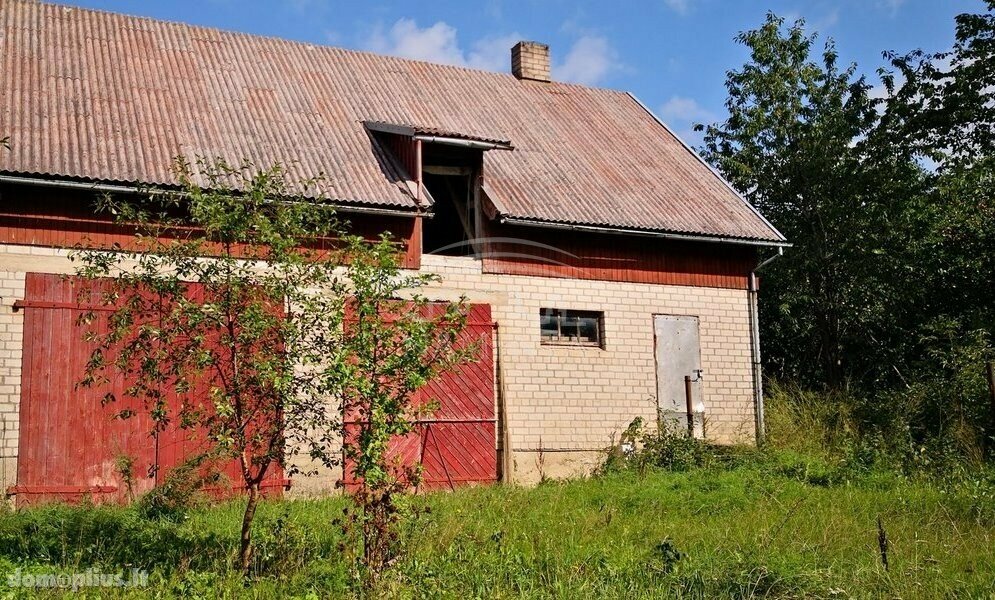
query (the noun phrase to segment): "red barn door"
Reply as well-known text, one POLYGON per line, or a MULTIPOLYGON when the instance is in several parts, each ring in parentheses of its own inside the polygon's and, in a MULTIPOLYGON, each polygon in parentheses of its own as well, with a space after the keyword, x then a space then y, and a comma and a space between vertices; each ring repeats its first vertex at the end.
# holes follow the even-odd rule
MULTIPOLYGON (((152 422, 139 402, 125 397, 123 380, 113 378, 109 385, 89 388, 78 385, 94 346, 83 339, 85 331, 102 327, 111 311, 104 307, 86 307, 78 304, 79 291, 102 286, 102 282, 56 275, 29 273, 26 278, 25 298, 15 305, 24 315, 17 485, 10 489, 19 505, 53 500, 74 501, 90 496, 95 502, 122 502, 153 488, 174 468, 206 449, 207 441, 202 432, 172 426, 152 436, 152 422), (80 314, 95 309, 96 320, 88 326, 76 324, 80 314), (132 475, 130 494, 122 470, 129 462, 132 475), (134 416, 124 420, 114 416, 124 409, 134 410, 134 416), (111 391, 118 400, 105 406, 101 401, 111 391)), ((242 484, 236 461, 212 466, 226 477, 224 486, 210 490, 216 497, 236 493, 242 484)), ((272 466, 264 487, 277 494, 286 481, 278 465, 272 466)), ((182 397, 174 395, 167 402, 178 403, 182 397)))
MULTIPOLYGON (((497 480, 497 465, 494 366, 494 326, 489 305, 476 304, 469 307, 467 326, 461 334, 461 343, 477 343, 480 349, 476 360, 439 376, 417 392, 413 401, 415 405, 428 401, 436 401, 438 407, 429 417, 417 420, 412 433, 393 442, 390 452, 401 465, 408 466, 420 463, 422 467, 421 488, 449 488, 472 483, 490 483, 497 480)), ((347 489, 355 489, 358 483, 353 471, 352 461, 346 459, 343 480, 347 489)), ((362 423, 347 420, 344 428, 346 443, 358 434, 362 423)), ((442 309, 442 305, 428 306, 429 311, 442 309)))

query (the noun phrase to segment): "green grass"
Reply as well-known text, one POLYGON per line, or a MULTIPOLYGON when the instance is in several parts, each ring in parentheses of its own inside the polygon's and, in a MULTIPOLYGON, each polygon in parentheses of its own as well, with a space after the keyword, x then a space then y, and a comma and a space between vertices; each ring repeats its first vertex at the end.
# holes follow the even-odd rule
MULTIPOLYGON (((782 452, 684 472, 623 472, 567 483, 551 482, 532 489, 496 486, 418 497, 413 503, 431 510, 405 526, 406 553, 391 575, 385 595, 398 597, 547 598, 885 597, 890 598, 995 597, 995 505, 992 482, 981 477, 950 486, 904 478, 885 472, 847 476, 819 460, 782 452), (882 569, 877 542, 879 515, 888 534, 890 571, 882 569)), ((151 571, 150 587, 142 590, 89 590, 90 598, 131 594, 137 597, 337 597, 353 595, 351 569, 341 550, 342 534, 333 521, 341 512, 345 498, 316 501, 268 502, 261 508, 257 525, 256 581, 248 588, 226 568, 238 540, 239 504, 194 508, 176 522, 144 519, 134 509, 51 507, 0 514, 0 590, 13 568, 23 573, 93 568, 114 571, 131 565, 151 571)), ((17 598, 24 590, 11 589, 0 593, 17 598)))

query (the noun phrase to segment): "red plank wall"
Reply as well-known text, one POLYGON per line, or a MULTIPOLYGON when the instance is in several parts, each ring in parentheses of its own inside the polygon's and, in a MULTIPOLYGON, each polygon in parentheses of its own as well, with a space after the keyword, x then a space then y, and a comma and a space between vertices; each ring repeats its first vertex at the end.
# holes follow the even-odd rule
MULTIPOLYGON (((493 338, 495 326, 489 304, 476 304, 469 307, 467 326, 461 334, 459 344, 478 343, 479 351, 476 360, 439 376, 417 392, 412 400, 414 406, 431 401, 438 402, 438 408, 428 416, 417 420, 414 432, 393 442, 389 453, 404 467, 421 462, 423 468, 421 488, 451 488, 471 483, 490 483, 497 480, 497 459, 493 338)), ((354 474, 352 461, 346 460, 343 477, 346 489, 354 489, 358 482, 354 474)), ((361 427, 361 422, 349 419, 345 424, 345 440, 355 439, 361 427)), ((442 305, 430 306, 428 310, 442 310, 442 305)))
MULTIPOLYGON (((64 248, 72 248, 79 244, 100 247, 110 247, 116 244, 126 248, 133 247, 135 231, 133 227, 115 223, 110 215, 95 213, 95 203, 100 195, 94 192, 28 186, 0 184, 0 244, 25 245, 64 248)), ((420 266, 421 226, 420 217, 369 215, 342 212, 337 216, 348 223, 350 232, 372 239, 387 230, 400 242, 404 256, 403 264, 412 269, 420 266)))
MULTIPOLYGON (((134 478, 132 495, 138 495, 163 482, 170 471, 207 447, 202 432, 172 426, 152 436, 152 422, 138 401, 126 398, 124 380, 114 377, 108 386, 88 388, 79 385, 93 346, 83 340, 88 328, 105 326, 109 311, 101 307, 85 307, 77 303, 80 287, 94 287, 94 282, 56 275, 28 273, 25 283, 25 299, 17 306, 24 311, 24 340, 21 391, 17 485, 12 489, 18 505, 50 500, 74 501, 87 496, 98 502, 129 500, 129 491, 120 471, 121 458, 131 459, 134 478), (92 308, 96 308, 96 323, 87 326, 76 324, 80 314, 92 308), (135 416, 127 419, 115 418, 115 414, 126 409, 135 410, 135 416), (110 391, 118 400, 105 406, 101 400, 110 391)), ((242 484, 236 461, 216 466, 225 478, 210 489, 216 496, 228 495, 242 484)), ((273 466, 263 487, 275 494, 287 483, 279 466, 273 466)), ((174 406, 184 398, 171 393, 166 402, 174 406)))
POLYGON ((568 231, 496 224, 492 222, 487 226, 487 237, 523 240, 528 243, 502 242, 489 244, 488 253, 483 260, 484 273, 601 280, 609 281, 741 289, 747 289, 749 271, 756 265, 756 251, 752 247, 700 242, 671 241, 647 236, 640 237, 578 231, 568 231))

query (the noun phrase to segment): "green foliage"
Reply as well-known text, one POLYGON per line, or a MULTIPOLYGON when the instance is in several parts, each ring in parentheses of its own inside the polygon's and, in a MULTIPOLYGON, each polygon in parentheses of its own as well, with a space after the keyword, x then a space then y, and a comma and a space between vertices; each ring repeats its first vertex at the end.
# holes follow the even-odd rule
POLYGON ((775 382, 769 387, 767 401, 768 449, 774 449, 782 473, 822 473, 827 483, 843 482, 883 473, 896 473, 915 478, 969 477, 968 473, 979 470, 982 460, 982 444, 978 437, 978 428, 970 426, 971 417, 960 413, 968 406, 965 402, 981 396, 973 387, 983 385, 974 360, 964 357, 965 369, 930 383, 917 384, 911 389, 880 397, 815 392, 775 382), (921 431, 925 423, 930 429, 921 431))
POLYGON ((990 299, 995 273, 995 169, 992 119, 995 114, 995 4, 987 2, 987 13, 957 16, 957 39, 951 51, 933 55, 917 51, 904 56, 890 55, 896 72, 881 72, 887 96, 879 100, 868 95, 871 85, 852 64, 840 69, 832 40, 819 48, 800 20, 790 25, 771 14, 760 27, 736 37, 751 53, 748 62, 728 74, 728 119, 705 127, 703 154, 795 244, 763 272, 760 319, 766 373, 809 390, 829 390, 827 409, 849 418, 854 457, 881 446, 875 437, 884 437, 888 455, 909 466, 925 455, 932 469, 953 459, 977 463, 988 440, 995 436, 995 417, 980 372, 994 356, 995 311, 990 299))
POLYGON ((128 500, 134 500, 134 489, 135 477, 134 458, 126 454, 122 454, 115 457, 114 463, 115 471, 125 486, 128 500))
POLYGON ((702 440, 688 436, 687 432, 674 423, 663 423, 660 428, 648 429, 641 418, 637 417, 630 424, 620 438, 620 443, 609 448, 606 458, 598 470, 603 473, 624 469, 635 469, 642 473, 651 468, 673 471, 684 471, 709 465, 717 460, 710 446, 702 440))
POLYGON ((871 85, 856 73, 855 64, 840 69, 834 43, 826 42, 817 57, 816 37, 805 34, 803 20, 786 27, 784 21, 770 13, 761 28, 740 34, 736 39, 750 51, 750 60, 739 70, 730 71, 727 81, 729 116, 725 122, 705 127, 704 154, 795 246, 765 271, 760 310, 768 365, 782 376, 839 387, 856 366, 848 362, 870 348, 867 330, 883 312, 881 305, 889 282, 880 277, 893 205, 919 177, 913 167, 874 160, 865 140, 877 123, 877 102, 868 95, 871 85))
POLYGON ((205 485, 225 483, 220 480, 220 475, 216 470, 211 469, 204 456, 195 456, 168 472, 163 482, 139 498, 135 508, 140 516, 149 519, 180 521, 192 507, 203 503, 204 498, 199 494, 205 485))
POLYGON ((28 560, 46 564, 69 566, 83 565, 116 569, 128 564, 148 569, 160 564, 199 564, 203 566, 227 565, 231 550, 219 548, 217 534, 209 531, 198 532, 177 527, 174 522, 144 519, 134 510, 105 506, 89 506, 73 507, 52 505, 27 511, 17 511, 5 516, 0 527, 0 550, 5 558, 12 560, 28 560))
POLYGON ((886 411, 891 422, 903 422, 912 440, 921 446, 929 448, 935 466, 942 464, 941 458, 947 461, 966 460, 969 464, 978 465, 984 460, 986 446, 991 447, 993 418, 985 365, 994 357, 988 332, 981 330, 965 332, 954 323, 936 324, 929 332, 927 358, 934 363, 929 374, 912 383, 906 390, 897 391, 889 395, 886 411))
MULTIPOLYGON (((354 461, 354 475, 370 488, 387 487, 411 474, 394 472, 386 459, 391 440, 412 432, 411 419, 432 411, 431 399, 422 405, 413 403, 413 393, 441 373, 473 358, 477 348, 472 344, 460 344, 460 335, 467 321, 464 302, 431 305, 421 289, 439 279, 436 275, 402 272, 395 246, 385 237, 364 252, 355 249, 364 241, 354 240, 346 277, 350 282, 349 319, 341 340, 327 359, 327 369, 337 386, 332 393, 341 400, 343 411, 360 424, 358 439, 345 445, 346 456, 354 461)), ((413 485, 418 481, 404 481, 413 485)))
POLYGON ((385 571, 395 563, 403 546, 398 523, 407 512, 403 492, 419 483, 420 465, 402 465, 390 456, 391 442, 413 431, 413 420, 431 413, 437 403, 432 397, 416 403, 415 392, 442 372, 475 358, 478 345, 462 338, 467 316, 464 302, 431 304, 421 289, 438 280, 437 276, 402 271, 395 245, 386 237, 362 251, 363 240, 352 239, 346 276, 351 285, 346 324, 339 342, 327 353, 325 367, 333 386, 328 391, 340 400, 342 412, 354 425, 344 438, 343 448, 352 477, 361 484, 353 496, 355 509, 347 514, 344 523, 353 536, 360 578, 368 589, 376 588, 385 571))
MULTIPOLYGON (((233 167, 224 162, 200 162, 196 170, 182 161, 175 167, 182 191, 152 190, 140 198, 106 197, 100 206, 137 231, 134 243, 126 248, 80 247, 71 257, 79 263, 77 274, 96 281, 95 291, 84 289, 80 302, 108 307, 110 313, 94 310, 82 313, 80 323, 89 327, 86 339, 94 348, 80 384, 100 388, 114 379, 123 380, 126 398, 119 399, 108 391, 105 402, 136 400, 151 419, 157 432, 172 426, 201 433, 212 444, 205 454, 213 461, 238 460, 247 498, 243 547, 239 560, 242 570, 248 571, 252 518, 263 479, 272 468, 304 449, 311 457, 333 462, 327 449, 336 425, 325 404, 329 384, 322 363, 339 341, 345 292, 334 265, 342 259, 327 243, 339 230, 330 208, 320 200, 316 181, 289 182, 280 166, 260 170, 248 164, 233 167), (167 403, 169 395, 179 395, 183 402, 167 403)), ((172 511, 170 499, 182 486, 163 491, 163 510, 172 511)), ((134 415, 135 410, 125 407, 118 413, 123 419, 134 415)), ((154 513, 159 500, 148 500, 154 513)))
POLYGON ((803 389, 795 384, 788 384, 772 381, 767 384, 765 409, 767 428, 766 441, 771 447, 787 449, 814 456, 826 457, 842 454, 844 449, 857 435, 851 398, 839 392, 821 393, 803 389))
MULTIPOLYGON (((397 246, 387 233, 374 242, 345 234, 320 194, 320 181, 290 182, 280 167, 261 170, 247 164, 234 167, 221 162, 200 162, 196 170, 182 161, 176 168, 182 191, 151 190, 145 198, 105 198, 102 207, 138 230, 134 245, 126 248, 79 248, 72 257, 81 264, 76 273, 99 282, 96 298, 81 298, 110 308, 109 317, 94 309, 81 317, 94 348, 81 384, 100 388, 114 377, 125 379, 125 400, 108 393, 104 401, 138 400, 158 431, 174 426, 204 433, 212 446, 191 468, 177 469, 164 486, 141 499, 140 510, 149 517, 181 517, 203 481, 201 464, 237 459, 247 497, 238 565, 247 574, 252 568, 252 522, 263 478, 278 464, 293 473, 301 461, 287 461, 300 451, 330 467, 340 462, 337 443, 345 414, 357 427, 343 442, 352 477, 361 482, 355 511, 348 520, 356 533, 362 574, 373 580, 394 561, 399 548, 397 526, 404 502, 394 497, 418 483, 418 466, 401 467, 389 457, 391 441, 412 431, 412 420, 433 410, 433 399, 415 405, 413 393, 443 371, 473 358, 477 345, 460 338, 466 319, 463 303, 431 304, 420 291, 438 278, 402 270, 397 246), (182 396, 184 402, 168 404, 170 394, 182 396), (338 411, 328 409, 329 398, 339 401, 338 411)), ((128 419, 136 411, 123 407, 118 415, 128 419)))
POLYGON ((917 49, 904 55, 888 52, 894 71, 883 71, 883 78, 893 99, 888 103, 885 124, 889 135, 896 136, 910 152, 920 154, 938 162, 969 162, 980 157, 990 157, 995 151, 995 106, 992 102, 995 84, 995 1, 984 0, 986 12, 961 14, 956 17, 955 45, 948 51, 930 54, 917 49))

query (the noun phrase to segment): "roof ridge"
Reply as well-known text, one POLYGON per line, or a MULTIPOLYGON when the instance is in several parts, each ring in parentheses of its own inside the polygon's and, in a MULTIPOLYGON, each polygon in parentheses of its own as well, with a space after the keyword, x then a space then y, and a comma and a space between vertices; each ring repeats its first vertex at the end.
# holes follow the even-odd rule
MULTIPOLYGON (((105 9, 79 6, 44 0, 0 0, 29 5, 39 5, 44 8, 59 9, 104 15, 114 18, 124 18, 143 22, 208 31, 230 36, 259 39, 356 55, 369 56, 417 65, 427 65, 435 68, 452 69, 460 71, 467 71, 519 81, 523 84, 574 88, 625 95, 627 91, 615 88, 587 85, 574 82, 560 81, 537 82, 517 79, 510 71, 495 71, 464 65, 457 65, 375 52, 371 50, 366 50, 302 40, 261 33, 253 33, 215 26, 197 24, 183 21, 115 11, 105 9)), ((510 67, 510 47, 509 50, 509 69, 510 67)))

